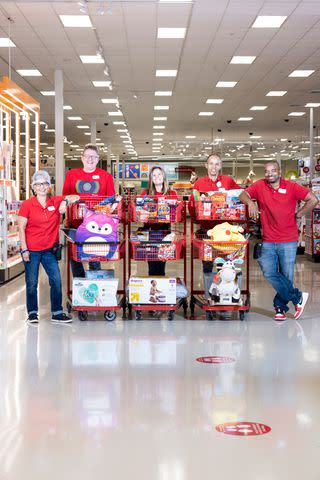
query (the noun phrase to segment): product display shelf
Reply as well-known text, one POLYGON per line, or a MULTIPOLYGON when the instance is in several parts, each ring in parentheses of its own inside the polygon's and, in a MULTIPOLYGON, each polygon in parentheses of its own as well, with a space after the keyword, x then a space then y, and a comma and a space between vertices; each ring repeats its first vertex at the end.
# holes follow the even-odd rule
POLYGON ((318 198, 319 202, 313 210, 305 215, 305 253, 308 259, 316 262, 320 262, 320 177, 317 177, 312 180, 311 185, 312 190, 318 198))
MULTIPOLYGON (((162 196, 136 196, 131 198, 129 203, 128 218, 129 258, 129 286, 128 290, 129 300, 129 314, 134 311, 136 320, 140 320, 143 311, 151 311, 154 315, 166 312, 168 320, 173 320, 175 312, 182 306, 186 318, 188 306, 186 296, 180 298, 175 295, 175 302, 167 303, 169 296, 169 291, 164 291, 173 279, 156 275, 147 277, 142 280, 141 296, 145 298, 145 303, 139 302, 140 298, 139 294, 130 294, 130 283, 132 267, 132 262, 137 262, 137 271, 142 262, 162 262, 183 261, 183 274, 182 283, 180 278, 175 279, 176 285, 185 287, 186 283, 186 206, 182 197, 164 195, 162 196), (144 295, 144 291, 152 280, 162 285, 160 291, 155 295, 144 295), (135 295, 139 296, 134 300, 135 295)), ((139 273, 134 278, 140 281, 139 273)))

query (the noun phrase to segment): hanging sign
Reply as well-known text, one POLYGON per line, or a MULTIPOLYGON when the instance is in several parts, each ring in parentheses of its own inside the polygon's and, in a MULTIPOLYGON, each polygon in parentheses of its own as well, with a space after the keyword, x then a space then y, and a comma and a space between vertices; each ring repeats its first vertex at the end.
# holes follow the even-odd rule
POLYGON ((205 357, 200 357, 196 359, 197 361, 201 363, 214 364, 220 364, 233 363, 237 360, 233 357, 223 356, 207 356, 205 357))
POLYGON ((261 423, 253 422, 230 422, 228 423, 224 423, 216 426, 215 429, 219 432, 224 433, 229 435, 242 436, 258 436, 266 434, 271 431, 271 427, 261 423))

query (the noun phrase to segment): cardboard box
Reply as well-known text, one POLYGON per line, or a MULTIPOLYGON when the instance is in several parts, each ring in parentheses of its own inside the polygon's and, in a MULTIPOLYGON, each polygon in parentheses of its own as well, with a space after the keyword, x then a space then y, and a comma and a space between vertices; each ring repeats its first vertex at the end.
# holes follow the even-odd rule
POLYGON ((97 279, 75 278, 73 280, 73 285, 72 300, 73 306, 87 306, 91 307, 100 306, 117 306, 117 297, 118 279, 97 279))
POLYGON ((134 304, 152 304, 156 305, 167 304, 176 304, 176 278, 162 277, 130 277, 128 286, 129 288, 129 303, 134 304))

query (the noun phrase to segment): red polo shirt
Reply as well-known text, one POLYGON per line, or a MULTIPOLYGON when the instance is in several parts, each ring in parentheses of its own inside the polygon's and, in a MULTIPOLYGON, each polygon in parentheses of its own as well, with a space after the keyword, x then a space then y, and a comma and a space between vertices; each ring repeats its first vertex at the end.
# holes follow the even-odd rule
POLYGON ((286 180, 281 178, 279 188, 275 189, 263 179, 255 182, 245 190, 251 198, 256 200, 259 208, 262 227, 262 231, 263 241, 279 243, 298 241, 298 231, 295 216, 297 201, 303 201, 309 193, 308 189, 294 182, 286 180))
POLYGON ((38 201, 36 196, 35 196, 23 202, 18 214, 19 216, 27 218, 28 222, 27 223, 25 232, 26 238, 26 243, 29 250, 34 251, 39 251, 51 248, 58 239, 59 235, 60 218, 59 207, 63 197, 59 196, 48 197, 45 209, 38 201))
POLYGON ((90 195, 111 196, 115 194, 114 184, 112 175, 104 170, 97 168, 92 173, 84 172, 83 168, 79 168, 77 169, 71 169, 67 174, 63 188, 63 195, 77 194, 82 195, 90 195))

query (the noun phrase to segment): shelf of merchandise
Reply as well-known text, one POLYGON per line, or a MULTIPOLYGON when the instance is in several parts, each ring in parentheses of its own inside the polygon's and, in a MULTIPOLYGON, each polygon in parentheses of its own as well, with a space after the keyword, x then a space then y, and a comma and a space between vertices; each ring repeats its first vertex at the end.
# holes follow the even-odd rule
POLYGON ((305 253, 308 259, 318 262, 320 261, 320 178, 316 177, 311 181, 312 190, 318 198, 319 202, 313 210, 305 215, 305 253))

